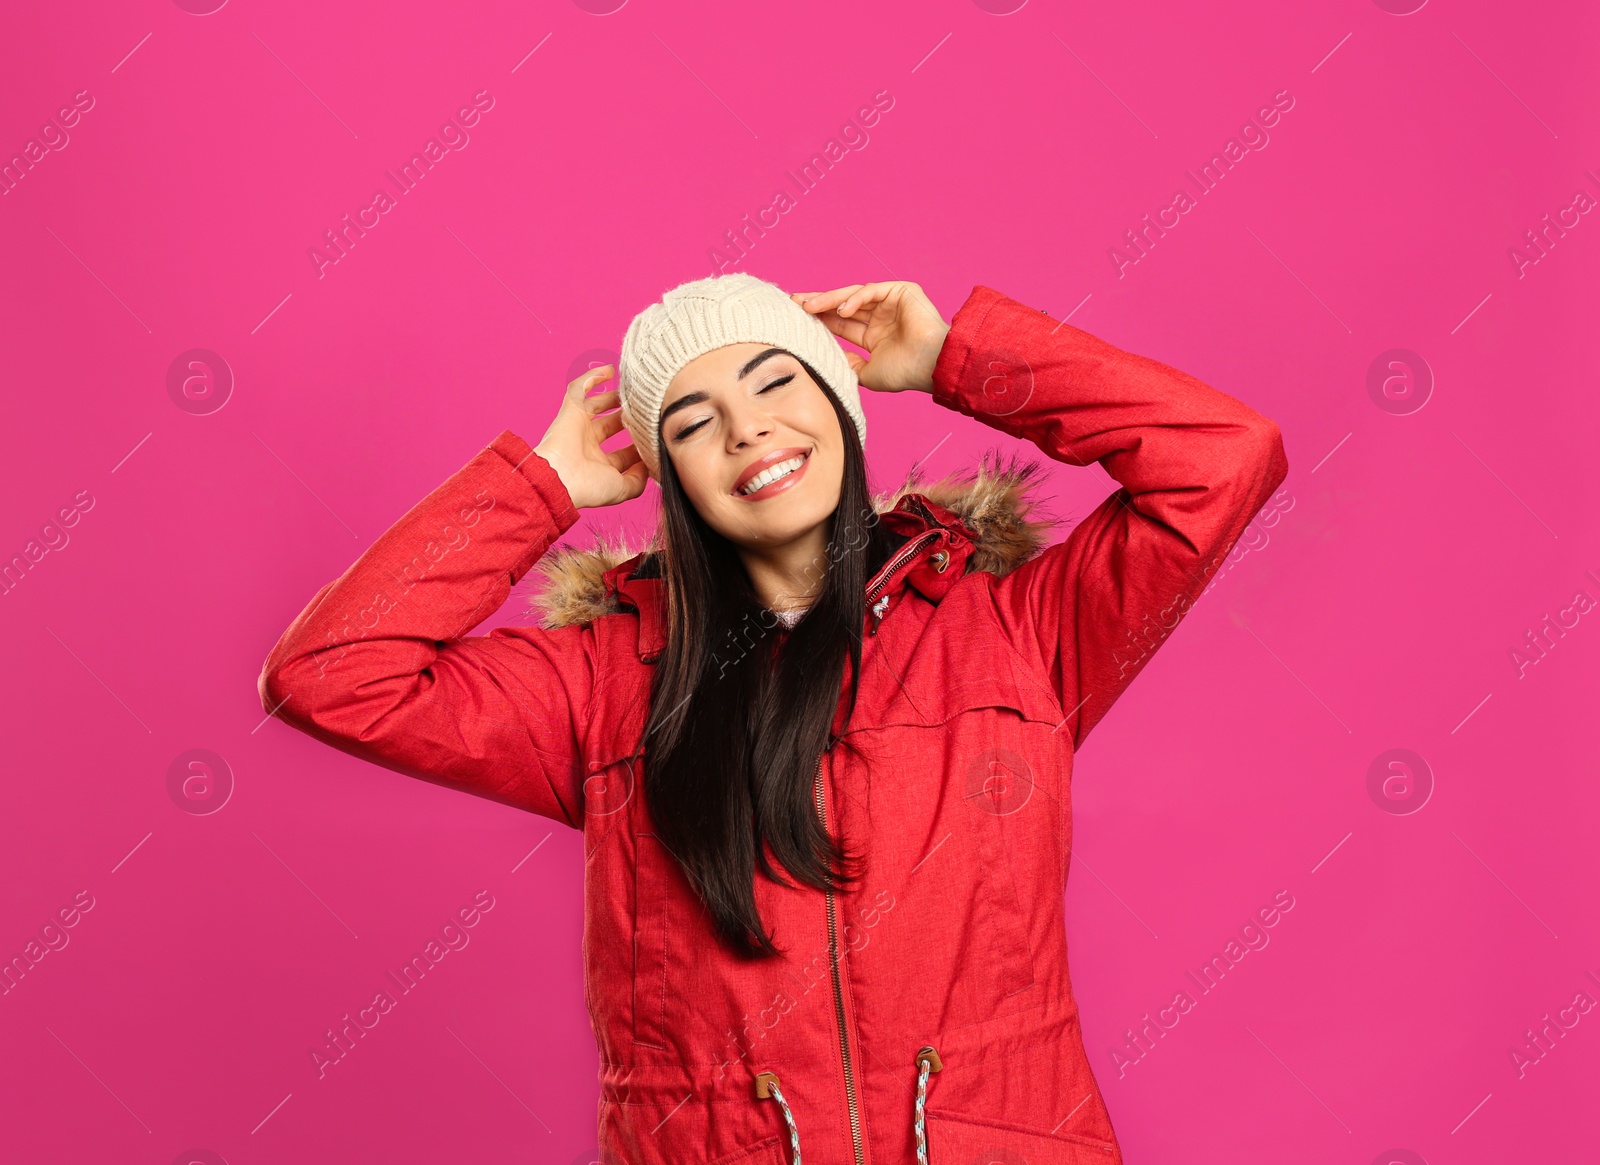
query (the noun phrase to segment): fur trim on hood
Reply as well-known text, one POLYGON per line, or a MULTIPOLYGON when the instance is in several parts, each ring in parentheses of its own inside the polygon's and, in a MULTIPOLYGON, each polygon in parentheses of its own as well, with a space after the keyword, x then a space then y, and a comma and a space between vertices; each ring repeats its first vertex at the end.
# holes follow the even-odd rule
MULTIPOLYGON (((974 470, 958 471, 926 485, 914 466, 898 489, 873 497, 875 509, 880 515, 899 508, 916 512, 912 497, 925 499, 954 513, 970 533, 974 548, 966 569, 987 571, 1001 578, 1042 550, 1055 519, 1032 517, 1038 502, 1034 494, 1048 467, 1042 462, 1011 455, 1008 459, 991 450, 974 470)), ((541 578, 527 598, 529 609, 541 626, 550 629, 574 623, 582 624, 629 608, 605 584, 605 573, 644 553, 643 566, 656 542, 641 548, 631 547, 623 536, 598 535, 592 549, 555 545, 535 564, 541 578)))

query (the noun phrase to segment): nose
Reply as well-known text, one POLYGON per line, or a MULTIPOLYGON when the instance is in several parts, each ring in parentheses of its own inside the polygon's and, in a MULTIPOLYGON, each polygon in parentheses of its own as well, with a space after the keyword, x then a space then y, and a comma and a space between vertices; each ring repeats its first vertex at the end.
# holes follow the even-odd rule
POLYGON ((728 429, 728 451, 736 452, 758 442, 772 434, 775 426, 769 414, 752 401, 744 401, 733 406, 728 429))

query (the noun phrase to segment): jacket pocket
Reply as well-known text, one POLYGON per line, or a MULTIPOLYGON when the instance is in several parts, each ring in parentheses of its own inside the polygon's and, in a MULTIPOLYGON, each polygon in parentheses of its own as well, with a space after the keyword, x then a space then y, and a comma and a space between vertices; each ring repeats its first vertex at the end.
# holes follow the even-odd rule
POLYGON ((1069 999, 1029 1011, 1000 1016, 942 1031, 930 1040, 942 1058, 942 1069, 929 1080, 926 1108, 931 1144, 937 1145, 933 1130, 938 1124, 946 1126, 941 1135, 960 1160, 1029 1163, 1094 1161, 1114 1165, 1121 1160, 1112 1125, 1083 1047, 1076 1005, 1069 999))
POLYGON ((635 895, 633 997, 633 1039, 635 1044, 664 1049, 667 1045, 667 968, 668 948, 671 940, 666 899, 670 879, 679 873, 670 853, 654 834, 639 832, 634 834, 635 852, 635 895))
POLYGON ((1121 1165, 1121 1155, 1114 1144, 1084 1137, 1053 1134, 979 1116, 935 1111, 929 1107, 926 1125, 930 1161, 994 1163, 998 1165, 1121 1165))
POLYGON ((788 1139, 786 1135, 772 1135, 757 1143, 716 1159, 707 1165, 758 1165, 788 1165, 788 1139))

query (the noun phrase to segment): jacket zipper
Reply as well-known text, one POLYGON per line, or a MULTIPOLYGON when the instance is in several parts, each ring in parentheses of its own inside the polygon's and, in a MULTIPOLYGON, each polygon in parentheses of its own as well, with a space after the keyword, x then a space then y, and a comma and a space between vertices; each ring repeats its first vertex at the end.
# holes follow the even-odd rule
MULTIPOLYGON (((828 949, 836 1016, 841 1041, 842 1057, 855 1165, 865 1165, 865 1161, 859 1117, 859 1109, 840 976, 834 891, 828 889, 825 893, 827 907, 828 949)), ((823 757, 819 755, 815 783, 815 797, 819 815, 826 831, 827 819, 824 803, 822 770, 823 757)))
MULTIPOLYGON (((831 889, 825 891, 828 932, 828 953, 835 1008, 835 1015, 841 1042, 842 1061, 855 1165, 865 1165, 858 1100, 839 965, 838 934, 835 894, 831 889)), ((869 586, 866 597, 869 606, 886 586, 896 570, 919 552, 926 543, 937 538, 940 531, 930 530, 914 538, 891 559, 869 586)), ((826 831, 827 819, 823 788, 823 756, 818 756, 814 789, 818 814, 826 831)), ((873 634, 882 617, 880 613, 873 623, 873 634)))
MULTIPOLYGON (((918 553, 925 544, 938 538, 940 530, 929 530, 915 537, 900 551, 894 555, 869 586, 866 596, 866 602, 870 608, 877 596, 887 585, 895 572, 907 561, 918 553)), ((880 613, 874 611, 874 620, 871 633, 875 634, 878 625, 884 616, 880 613)))

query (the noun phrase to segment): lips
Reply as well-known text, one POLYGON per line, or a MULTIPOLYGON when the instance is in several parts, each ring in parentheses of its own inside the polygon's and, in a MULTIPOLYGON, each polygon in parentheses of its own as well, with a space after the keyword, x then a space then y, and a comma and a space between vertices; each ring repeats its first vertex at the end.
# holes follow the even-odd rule
MULTIPOLYGON (((730 492, 735 496, 740 497, 751 496, 744 493, 745 487, 759 475, 780 464, 798 457, 808 459, 812 451, 809 447, 787 447, 770 452, 754 461, 741 472, 730 492)), ((798 466, 789 476, 800 470, 798 466)))

